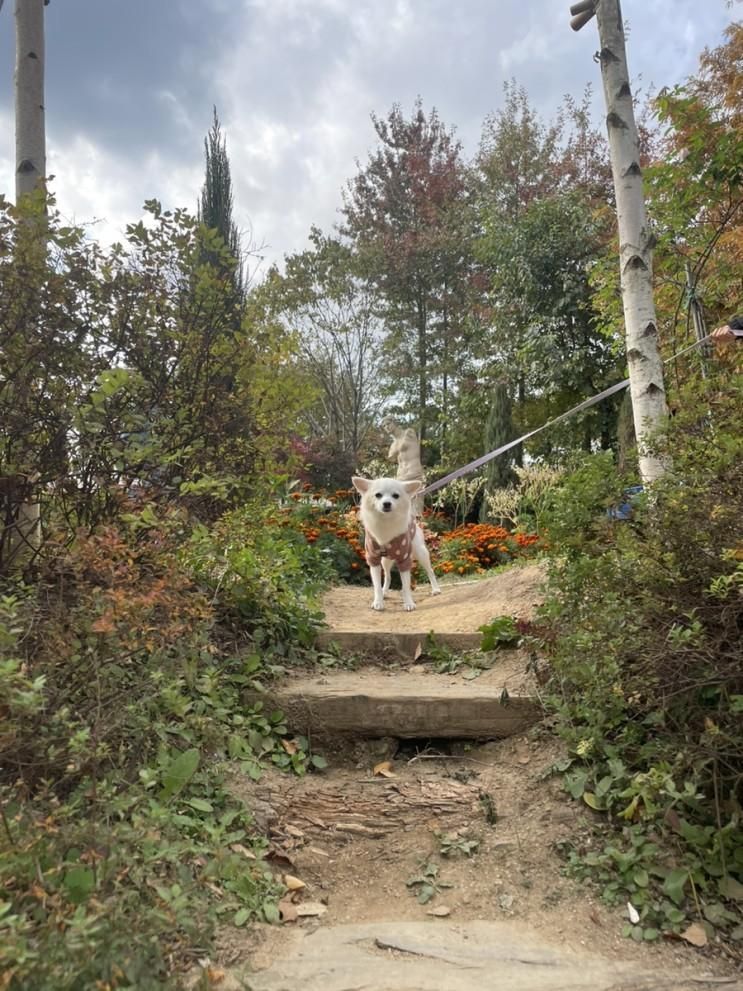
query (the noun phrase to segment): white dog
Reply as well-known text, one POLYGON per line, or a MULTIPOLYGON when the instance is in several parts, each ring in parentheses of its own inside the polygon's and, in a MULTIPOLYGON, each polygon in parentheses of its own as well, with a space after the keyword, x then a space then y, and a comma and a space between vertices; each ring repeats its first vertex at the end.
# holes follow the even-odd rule
POLYGON ((384 610, 384 597, 390 586, 392 566, 396 563, 401 574, 403 609, 408 612, 416 607, 411 592, 411 571, 414 559, 419 561, 428 576, 433 596, 441 591, 435 576, 421 528, 417 525, 411 499, 422 487, 422 481, 404 481, 388 478, 372 480, 353 476, 352 483, 361 495, 360 517, 365 531, 365 553, 370 569, 374 593, 372 609, 384 610), (382 581, 382 570, 384 570, 384 585, 382 581))

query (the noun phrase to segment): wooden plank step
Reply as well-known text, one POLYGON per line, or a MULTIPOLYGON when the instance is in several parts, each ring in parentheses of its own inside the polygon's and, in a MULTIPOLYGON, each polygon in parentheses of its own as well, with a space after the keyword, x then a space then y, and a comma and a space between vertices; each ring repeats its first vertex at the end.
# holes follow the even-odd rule
POLYGON ((335 643, 344 650, 370 654, 393 651, 402 656, 414 658, 432 630, 438 643, 456 650, 478 649, 482 638, 477 628, 504 614, 527 620, 531 620, 542 597, 541 585, 545 577, 542 564, 523 564, 482 578, 442 582, 442 595, 431 596, 427 585, 421 584, 414 593, 416 609, 410 612, 403 611, 400 591, 389 592, 384 612, 376 612, 370 608, 372 593, 370 586, 343 586, 330 589, 323 598, 322 606, 327 626, 316 639, 320 647, 335 643))
POLYGON ((541 711, 524 671, 523 656, 514 651, 515 657, 471 680, 466 680, 460 675, 435 674, 420 670, 366 668, 356 671, 332 671, 293 677, 270 689, 267 704, 284 710, 288 724, 293 731, 318 735, 351 734, 360 737, 491 739, 505 737, 522 731, 540 718, 541 711))
MULTIPOLYGON (((358 653, 378 657, 392 653, 411 660, 417 658, 425 646, 428 636, 425 632, 399 632, 380 630, 361 632, 350 630, 320 631, 316 639, 317 646, 321 648, 330 648, 334 646, 345 652, 358 653)), ((434 632, 436 644, 458 651, 477 650, 480 646, 482 637, 480 633, 445 632, 434 632)))

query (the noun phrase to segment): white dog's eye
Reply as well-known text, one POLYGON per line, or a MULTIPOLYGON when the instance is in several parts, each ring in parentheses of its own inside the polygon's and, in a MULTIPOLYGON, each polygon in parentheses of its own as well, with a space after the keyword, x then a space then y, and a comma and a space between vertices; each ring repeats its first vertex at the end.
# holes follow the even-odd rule
POLYGON ((380 493, 375 493, 375 497, 376 499, 380 499, 382 496, 382 494, 380 493))
POLYGON ((399 493, 393 493, 393 498, 395 499, 399 499, 399 493))

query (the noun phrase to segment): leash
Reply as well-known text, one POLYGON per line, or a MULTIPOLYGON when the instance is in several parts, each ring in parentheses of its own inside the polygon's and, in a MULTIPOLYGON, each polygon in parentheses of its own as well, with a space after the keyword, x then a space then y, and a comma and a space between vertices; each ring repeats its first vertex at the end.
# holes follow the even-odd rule
MULTIPOLYGON (((460 477, 469 474, 495 458, 545 430, 567 419, 577 413, 593 406, 627 387, 631 380, 628 378, 611 386, 538 427, 457 469, 453 471, 427 486, 416 495, 424 496, 434 492, 460 477)), ((711 338, 709 334, 664 360, 663 364, 667 364, 673 361, 701 345, 711 338)))

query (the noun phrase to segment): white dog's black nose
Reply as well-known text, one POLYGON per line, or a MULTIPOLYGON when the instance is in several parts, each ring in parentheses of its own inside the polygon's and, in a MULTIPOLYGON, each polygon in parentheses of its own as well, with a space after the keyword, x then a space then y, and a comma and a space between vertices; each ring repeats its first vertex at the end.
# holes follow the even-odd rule
POLYGON ((392 503, 388 501, 384 501, 382 504, 382 508, 384 512, 388 512, 391 511, 392 507, 392 503))

